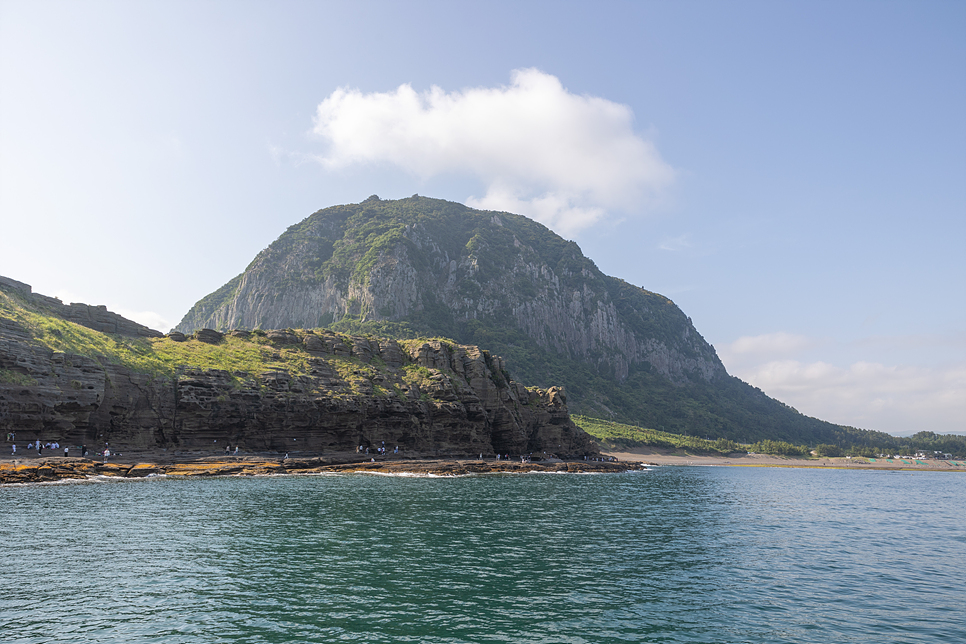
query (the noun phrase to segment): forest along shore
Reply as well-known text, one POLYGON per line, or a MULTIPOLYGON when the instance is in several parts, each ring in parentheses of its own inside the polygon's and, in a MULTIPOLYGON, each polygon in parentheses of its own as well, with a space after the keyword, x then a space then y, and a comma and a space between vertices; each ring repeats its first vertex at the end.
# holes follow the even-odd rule
POLYGON ((174 458, 161 462, 119 457, 116 462, 85 458, 59 457, 14 459, 8 457, 0 462, 0 484, 48 482, 104 476, 122 478, 142 478, 159 475, 189 477, 275 475, 367 472, 376 474, 456 476, 473 474, 542 472, 553 473, 615 473, 646 469, 646 465, 635 462, 573 461, 548 460, 528 463, 513 460, 477 459, 418 459, 402 460, 340 459, 336 457, 289 458, 250 456, 211 456, 198 458, 174 458))
POLYGON ((726 456, 710 455, 693 455, 674 451, 645 448, 624 451, 602 449, 602 455, 615 457, 622 461, 640 461, 654 465, 774 467, 870 470, 932 471, 966 472, 966 461, 958 460, 922 460, 918 459, 847 457, 801 459, 774 455, 737 453, 726 456))

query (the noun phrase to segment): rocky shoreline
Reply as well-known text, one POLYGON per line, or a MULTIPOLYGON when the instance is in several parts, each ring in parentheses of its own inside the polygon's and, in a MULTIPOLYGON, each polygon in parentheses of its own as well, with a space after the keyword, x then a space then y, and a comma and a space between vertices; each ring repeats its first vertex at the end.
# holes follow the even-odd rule
POLYGON ((163 475, 179 477, 250 476, 295 474, 350 473, 357 472, 394 475, 457 476, 476 474, 541 472, 554 473, 615 473, 647 469, 644 464, 635 462, 580 461, 563 461, 556 459, 527 463, 512 460, 446 459, 425 458, 392 460, 350 459, 331 457, 286 458, 253 456, 236 457, 226 456, 146 461, 135 459, 122 459, 117 462, 68 457, 10 459, 0 462, 0 484, 40 483, 67 480, 80 480, 103 476, 129 479, 163 475))

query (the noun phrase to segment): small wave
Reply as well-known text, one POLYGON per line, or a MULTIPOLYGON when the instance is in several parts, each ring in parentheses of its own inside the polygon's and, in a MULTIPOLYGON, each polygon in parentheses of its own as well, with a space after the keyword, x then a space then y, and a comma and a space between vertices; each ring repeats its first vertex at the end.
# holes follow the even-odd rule
POLYGON ((450 479, 473 477, 481 474, 475 473, 447 474, 426 473, 416 472, 393 472, 371 471, 357 471, 350 474, 374 475, 378 476, 402 478, 427 478, 450 479))
POLYGON ((0 487, 22 487, 45 486, 68 485, 74 485, 86 483, 89 481, 83 478, 60 479, 52 481, 17 482, 0 484, 0 487))
POLYGON ((139 480, 120 477, 115 477, 100 475, 72 478, 65 478, 49 481, 35 481, 25 482, 3 483, 0 487, 20 487, 43 486, 54 486, 77 485, 92 484, 104 482, 109 482, 139 480))

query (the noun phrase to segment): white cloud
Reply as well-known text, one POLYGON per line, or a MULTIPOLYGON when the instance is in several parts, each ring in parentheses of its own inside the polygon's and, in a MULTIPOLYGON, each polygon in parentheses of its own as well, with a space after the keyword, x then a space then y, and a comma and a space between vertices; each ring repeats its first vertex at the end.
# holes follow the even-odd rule
POLYGON ((731 373, 806 414, 841 424, 905 435, 924 430, 946 433, 966 433, 966 363, 956 362, 928 366, 914 365, 891 365, 868 361, 855 361, 844 367, 826 361, 795 359, 794 355, 825 345, 823 341, 789 333, 774 333, 755 337, 744 337, 724 347, 719 353, 731 373))
POLYGON ((120 308, 114 308, 108 307, 109 309, 126 318, 153 329, 167 333, 174 325, 163 316, 153 311, 136 311, 120 308))
MULTIPOLYGON (((164 332, 169 331, 174 325, 166 318, 160 314, 153 311, 138 311, 116 306, 105 304, 107 309, 121 316, 150 328, 164 332)), ((54 296, 66 304, 77 303, 93 304, 92 299, 67 290, 59 289, 54 292, 54 296)))
POLYGON ((781 332, 754 336, 745 336, 719 350, 719 355, 723 361, 730 363, 739 359, 745 360, 766 355, 770 357, 793 355, 799 352, 817 345, 818 341, 802 335, 781 332))
POLYGON ((685 250, 691 247, 690 239, 688 234, 684 234, 677 237, 664 239, 659 245, 659 249, 662 250, 674 252, 685 250))
POLYGON ((337 89, 318 106, 313 131, 329 143, 328 152, 317 160, 326 168, 337 169, 359 164, 390 163, 424 179, 447 173, 467 174, 480 180, 488 187, 485 196, 467 198, 468 206, 511 211, 531 216, 564 233, 590 226, 612 211, 635 215, 654 203, 674 180, 675 172, 660 156, 653 144, 634 132, 631 108, 598 97, 575 95, 566 90, 557 78, 533 68, 513 71, 510 86, 467 89, 448 93, 436 86, 419 94, 407 83, 390 92, 365 94, 350 88, 337 89))

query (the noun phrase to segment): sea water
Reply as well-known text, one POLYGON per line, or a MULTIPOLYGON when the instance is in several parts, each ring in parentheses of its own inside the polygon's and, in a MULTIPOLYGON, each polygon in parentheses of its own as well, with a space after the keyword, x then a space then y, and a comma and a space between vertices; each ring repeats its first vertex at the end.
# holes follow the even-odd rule
POLYGON ((966 477, 950 473, 861 472, 790 469, 665 467, 646 472, 615 475, 489 475, 453 478, 346 475, 120 481, 0 487, 0 641, 11 643, 68 642, 521 642, 532 643, 649 642, 966 642, 966 477))

